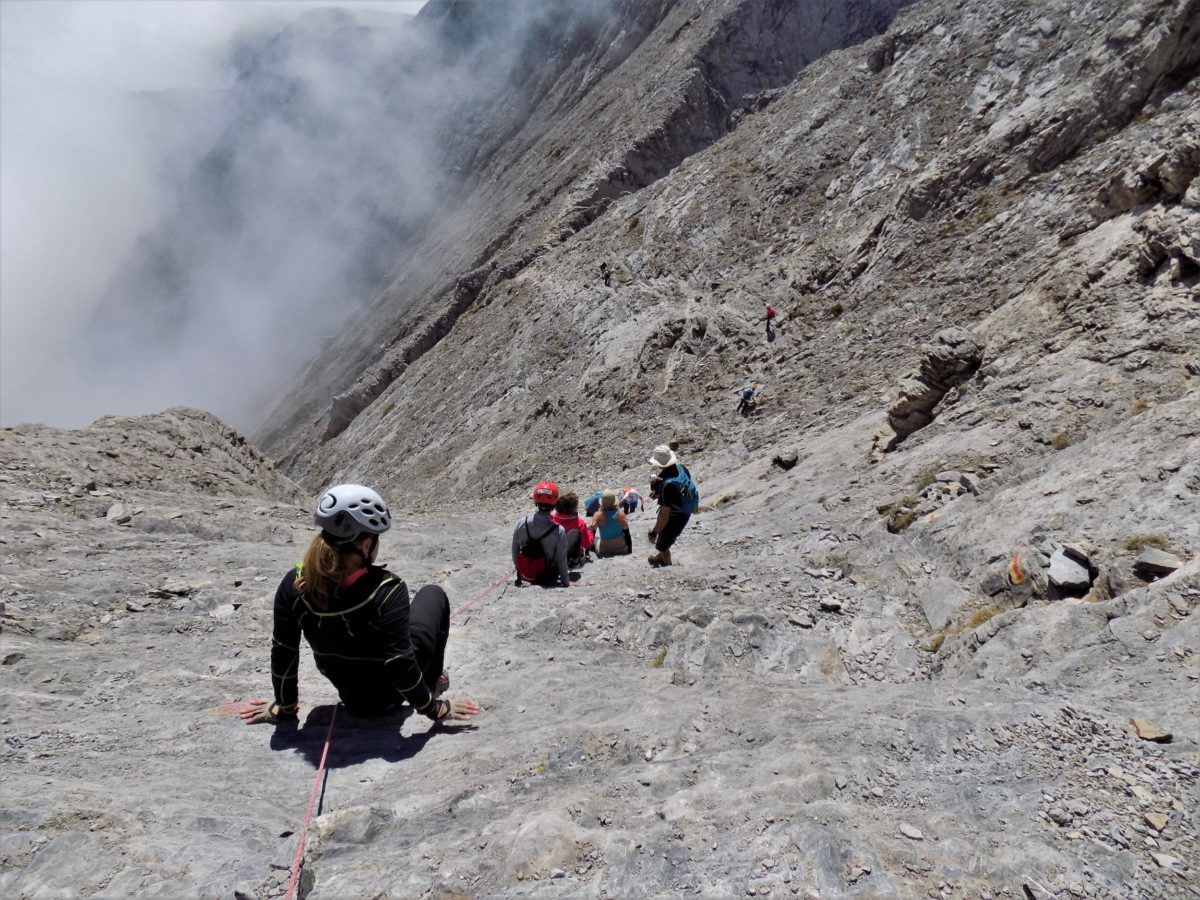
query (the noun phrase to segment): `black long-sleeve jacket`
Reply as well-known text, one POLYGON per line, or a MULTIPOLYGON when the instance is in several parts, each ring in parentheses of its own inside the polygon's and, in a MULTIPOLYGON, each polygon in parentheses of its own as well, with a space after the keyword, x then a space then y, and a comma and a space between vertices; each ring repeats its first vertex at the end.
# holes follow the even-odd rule
POLYGON ((402 698, 419 712, 428 713, 434 700, 420 668, 409 634, 409 593, 404 581, 380 567, 372 566, 349 587, 334 592, 327 610, 315 609, 294 586, 300 570, 299 565, 284 577, 275 596, 271 670, 275 701, 286 708, 297 702, 301 633, 308 640, 319 672, 333 683, 347 709, 366 714, 379 713, 398 705, 402 698))

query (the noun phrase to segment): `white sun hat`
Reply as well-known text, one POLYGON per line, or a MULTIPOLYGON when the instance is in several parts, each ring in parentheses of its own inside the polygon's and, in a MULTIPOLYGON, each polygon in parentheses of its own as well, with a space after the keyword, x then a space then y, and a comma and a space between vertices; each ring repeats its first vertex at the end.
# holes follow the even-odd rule
POLYGON ((677 457, 668 444, 663 444, 656 447, 648 460, 651 465, 660 469, 666 468, 677 464, 677 457))

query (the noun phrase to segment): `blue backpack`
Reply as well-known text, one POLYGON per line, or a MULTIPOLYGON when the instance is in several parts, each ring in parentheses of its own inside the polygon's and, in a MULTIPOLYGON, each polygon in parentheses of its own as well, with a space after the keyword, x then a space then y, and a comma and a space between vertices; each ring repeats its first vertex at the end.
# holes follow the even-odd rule
POLYGON ((700 497, 699 492, 687 469, 681 464, 677 464, 678 474, 673 477, 663 481, 663 488, 669 484, 678 485, 682 499, 680 511, 685 514, 692 514, 698 511, 700 504, 700 497))

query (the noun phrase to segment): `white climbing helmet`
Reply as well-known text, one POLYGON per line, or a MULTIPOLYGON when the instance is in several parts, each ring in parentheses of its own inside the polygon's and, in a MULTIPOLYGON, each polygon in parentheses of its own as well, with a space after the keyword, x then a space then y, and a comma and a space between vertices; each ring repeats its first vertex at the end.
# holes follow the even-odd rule
POLYGON ((390 514, 386 504, 375 490, 357 484, 342 484, 327 489, 319 499, 315 513, 315 524, 332 537, 346 540, 351 539, 363 532, 379 535, 390 529, 390 514))

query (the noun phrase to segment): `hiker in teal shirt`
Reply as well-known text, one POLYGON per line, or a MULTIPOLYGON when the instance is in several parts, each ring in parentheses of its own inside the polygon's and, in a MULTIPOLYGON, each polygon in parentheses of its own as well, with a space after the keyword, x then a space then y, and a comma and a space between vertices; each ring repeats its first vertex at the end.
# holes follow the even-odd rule
POLYGON ((592 518, 592 528, 596 541, 596 550, 598 558, 632 554, 632 542, 626 513, 618 507, 616 492, 607 489, 601 496, 601 507, 592 518))

